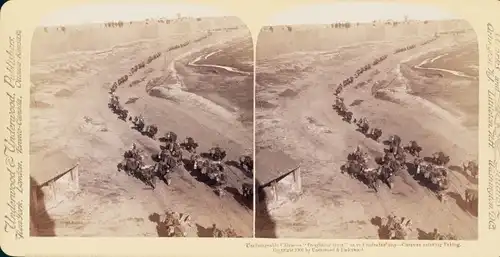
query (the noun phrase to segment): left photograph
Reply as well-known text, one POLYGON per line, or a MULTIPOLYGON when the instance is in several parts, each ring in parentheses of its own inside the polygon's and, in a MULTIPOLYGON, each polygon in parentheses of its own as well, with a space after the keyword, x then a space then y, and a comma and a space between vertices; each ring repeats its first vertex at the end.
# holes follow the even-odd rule
POLYGON ((112 5, 90 5, 56 11, 46 16, 33 34, 31 50, 30 121, 30 235, 64 237, 253 237, 253 44, 250 31, 240 19, 207 6, 160 4, 116 4, 112 5))

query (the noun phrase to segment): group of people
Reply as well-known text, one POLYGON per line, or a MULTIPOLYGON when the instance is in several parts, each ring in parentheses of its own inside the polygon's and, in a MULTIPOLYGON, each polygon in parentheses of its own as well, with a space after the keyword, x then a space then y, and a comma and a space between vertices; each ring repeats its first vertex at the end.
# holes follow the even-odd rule
MULTIPOLYGON (((133 144, 132 148, 124 153, 124 159, 118 166, 120 170, 125 170, 129 174, 145 180, 154 187, 155 177, 163 178, 168 185, 171 181, 171 173, 182 161, 182 149, 191 154, 192 166, 204 174, 219 195, 223 195, 223 185, 227 184, 227 179, 224 173, 224 167, 221 163, 226 156, 226 151, 217 146, 210 149, 208 154, 209 158, 202 158, 196 151, 198 145, 192 137, 187 137, 180 145, 177 141, 177 135, 173 132, 167 132, 164 137, 165 143, 160 152, 153 156, 154 165, 146 165, 141 151, 133 144)), ((145 120, 142 114, 134 117, 128 117, 128 111, 120 103, 119 97, 115 93, 119 85, 125 83, 129 77, 162 55, 158 52, 148 57, 147 61, 143 61, 132 67, 129 74, 121 77, 113 84, 109 91, 110 97, 108 105, 113 111, 118 114, 120 119, 126 121, 127 117, 134 124, 134 128, 154 140, 159 128, 154 124, 146 126, 145 120)), ((240 168, 251 172, 253 168, 253 159, 249 156, 242 156, 239 160, 240 168)), ((212 34, 208 34, 197 39, 172 46, 167 51, 171 51, 205 39, 212 34)), ((241 193, 245 196, 249 195, 248 185, 243 184, 241 193)))
MULTIPOLYGON (((385 218, 381 218, 380 223, 380 239, 399 240, 408 240, 410 235, 413 230, 413 223, 410 218, 402 217, 391 214, 385 218)), ((457 236, 451 233, 442 233, 438 232, 438 229, 435 229, 431 232, 425 232, 419 233, 419 239, 430 240, 458 240, 457 236)))
POLYGON ((123 156, 124 160, 117 165, 118 171, 124 170, 127 174, 138 178, 144 182, 149 184, 154 189, 156 185, 156 174, 158 171, 159 167, 145 164, 145 159, 142 150, 138 149, 135 142, 130 149, 126 151, 123 156))
MULTIPOLYGON (((402 170, 413 166, 414 178, 425 181, 425 185, 435 192, 440 199, 443 199, 444 193, 449 187, 448 169, 444 166, 450 162, 450 157, 442 152, 436 152, 426 162, 419 156, 423 148, 416 141, 412 140, 405 146, 401 146, 401 137, 394 135, 387 140, 388 148, 384 149, 384 153, 383 157, 375 159, 375 163, 379 166, 375 168, 369 168, 370 156, 359 145, 354 152, 348 155, 346 164, 342 165, 341 172, 346 173, 361 180, 376 190, 378 186, 377 180, 385 182, 392 189, 395 175, 402 170), (413 162, 407 162, 407 153, 414 158, 413 162)), ((388 239, 406 239, 408 233, 411 229, 411 220, 395 217, 390 217, 385 227, 389 232, 388 239)), ((339 96, 344 86, 353 83, 353 79, 347 79, 338 87, 335 93, 337 97, 334 107, 337 111, 346 121, 350 122, 352 118, 353 114, 348 110, 343 98, 339 96)), ((372 129, 370 132, 367 118, 362 118, 356 121, 354 120, 360 131, 366 135, 373 135, 373 139, 378 141, 383 132, 379 129, 372 129)), ((462 166, 465 172, 470 171, 473 177, 477 177, 478 167, 475 161, 470 161, 462 166)), ((475 203, 477 206, 477 190, 466 189, 465 200, 468 203, 475 203)), ((454 239, 452 235, 441 235, 434 230, 433 237, 441 239, 448 238, 454 239)), ((398 53, 415 48, 415 44, 407 47, 398 49, 393 53, 398 53)), ((436 40, 437 36, 436 37, 421 44, 424 45, 436 40)))
POLYGON ((384 55, 383 55, 375 59, 372 64, 374 66, 378 65, 380 63, 386 59, 387 59, 388 55, 386 54, 384 55))
MULTIPOLYGON (((131 148, 124 153, 124 159, 118 166, 118 170, 125 170, 130 175, 138 177, 148 183, 150 183, 153 188, 155 187, 155 180, 157 176, 164 180, 169 185, 171 181, 169 174, 177 165, 177 159, 166 157, 163 153, 164 158, 158 161, 153 165, 146 165, 142 152, 134 143, 131 148)), ((125 121, 129 118, 134 124, 136 128, 151 138, 158 132, 158 128, 155 125, 145 126, 144 119, 141 114, 132 121, 132 117, 128 117, 128 111, 121 105, 119 97, 115 93, 118 87, 128 81, 130 75, 131 76, 151 62, 161 56, 161 52, 157 52, 138 64, 134 65, 130 70, 129 74, 124 75, 114 82, 109 91, 110 97, 108 105, 114 113, 118 114, 119 118, 125 121), (146 127, 145 131, 141 130, 146 127)))
MULTIPOLYGON (((200 155, 195 152, 199 145, 192 137, 187 137, 180 145, 177 141, 178 137, 176 133, 171 131, 166 133, 162 139, 165 141, 165 145, 161 147, 161 151, 153 157, 155 165, 145 165, 143 156, 134 143, 133 147, 124 154, 124 159, 119 166, 120 169, 124 169, 129 174, 144 180, 154 187, 155 177, 162 179, 169 185, 171 182, 171 172, 183 161, 183 154, 182 149, 191 154, 191 159, 194 169, 197 169, 209 179, 210 185, 214 187, 217 194, 222 196, 224 191, 223 187, 226 183, 226 177, 222 163, 221 163, 226 156, 226 151, 217 146, 210 149, 208 155, 210 159, 202 159, 200 155)), ((253 167, 253 160, 248 156, 241 156, 240 161, 241 167, 246 167, 250 169, 253 167)), ((144 117, 141 114, 132 121, 139 128, 144 127, 144 117)), ((118 101, 114 97, 112 101, 118 101)), ((243 188, 243 195, 246 192, 243 188)), ((149 127, 155 126, 151 124, 149 127)))
POLYGON ((407 51, 415 48, 417 46, 414 44, 401 48, 399 48, 394 51, 394 55, 395 54, 407 51))
POLYGON ((421 43, 421 47, 422 46, 426 45, 438 39, 439 37, 438 33, 435 33, 434 37, 421 43))
MULTIPOLYGON (((407 168, 409 163, 414 167, 412 173, 415 178, 424 182, 427 187, 437 193, 438 197, 442 199, 444 193, 449 187, 448 170, 445 166, 449 163, 450 157, 441 151, 435 153, 426 161, 420 157, 420 153, 423 149, 416 141, 412 140, 405 146, 401 146, 401 140, 399 136, 393 135, 386 141, 390 148, 384 149, 385 155, 381 158, 376 158, 375 162, 379 165, 377 168, 368 168, 369 157, 359 145, 354 152, 349 154, 347 164, 343 165, 342 172, 346 172, 353 176, 358 178, 376 189, 377 185, 376 182, 377 178, 386 183, 392 188, 393 178, 398 172, 407 168), (406 154, 410 154, 414 158, 413 162, 407 162, 407 158, 406 154)), ((477 177, 478 168, 477 163, 473 161, 469 161, 463 168, 465 172, 470 171, 473 176, 477 177)))
MULTIPOLYGON (((449 185, 448 176, 448 169, 443 166, 438 164, 439 163, 438 159, 432 159, 432 162, 427 162, 420 158, 414 158, 414 164, 416 168, 415 176, 420 179, 425 181, 427 186, 432 190, 439 193, 442 193, 442 191, 448 189, 449 185)), ((440 152, 441 155, 445 153, 440 152)))
MULTIPOLYGON (((133 66, 130 70, 128 76, 132 76, 134 74, 139 70, 144 68, 147 64, 149 64, 154 60, 159 58, 162 54, 161 52, 157 52, 154 54, 149 56, 145 61, 141 61, 141 62, 133 66)), ((125 76, 127 76, 126 74, 125 76)))
POLYGON ((109 101, 108 106, 113 112, 119 116, 117 117, 125 122, 128 116, 128 110, 122 106, 119 100, 119 97, 117 96, 113 93, 112 94, 111 92, 109 101))
POLYGON ((402 147, 400 136, 394 135, 387 140, 388 148, 384 149, 384 156, 381 158, 376 158, 375 161, 379 166, 376 168, 369 168, 369 156, 359 145, 354 152, 348 155, 348 160, 346 164, 342 166, 342 172, 345 172, 352 176, 361 180, 371 187, 377 190, 378 186, 377 181, 380 180, 387 184, 392 189, 394 175, 406 168, 406 160, 405 149, 410 149, 411 154, 418 154, 421 148, 415 141, 411 141, 408 146, 402 147))
POLYGON ((353 117, 353 113, 350 111, 348 109, 344 102, 344 98, 342 97, 336 96, 336 101, 334 105, 333 104, 333 108, 337 113, 339 115, 343 118, 343 120, 349 123, 351 123, 353 117))
MULTIPOLYGON (((193 43, 196 43, 208 38, 208 37, 212 35, 212 32, 210 31, 208 31, 207 34, 198 38, 193 40, 193 43)), ((232 29, 238 29, 237 27, 235 28, 226 28, 225 31, 227 32, 232 29)))
POLYGON ((370 126, 367 118, 365 117, 359 119, 358 120, 354 119, 355 123, 358 127, 358 131, 359 131, 364 135, 378 142, 379 139, 382 135, 382 130, 379 128, 370 128, 370 126))
MULTIPOLYGON (((343 120, 349 123, 354 120, 354 121, 358 127, 358 130, 366 136, 375 140, 376 142, 382 135, 382 130, 378 128, 370 128, 368 121, 366 117, 359 119, 355 119, 353 116, 353 112, 349 111, 345 103, 344 102, 344 98, 339 96, 345 87, 353 83, 355 78, 357 78, 363 73, 369 70, 374 66, 377 65, 386 59, 387 59, 388 55, 387 54, 379 57, 374 60, 371 64, 367 64, 358 69, 353 76, 349 77, 342 81, 336 89, 334 94, 336 98, 335 104, 333 106, 334 110, 343 118, 343 120)), ((396 49, 394 53, 398 53, 412 49, 417 45, 413 44, 406 47, 396 49)), ((437 38, 436 34, 435 37, 421 44, 426 44, 433 41, 437 38)))
POLYGON ((373 139, 377 142, 382 135, 382 130, 379 128, 370 128, 369 123, 367 118, 365 117, 358 119, 353 118, 353 112, 349 111, 342 97, 336 96, 336 101, 333 107, 336 112, 342 117, 344 121, 350 123, 354 121, 359 131, 368 137, 373 139))
MULTIPOLYGON (((448 185, 446 169, 438 168, 449 163, 449 157, 441 152, 435 153, 432 158, 432 163, 427 163, 418 158, 422 148, 414 141, 410 141, 409 146, 401 147, 400 145, 401 139, 397 136, 390 137, 390 148, 385 150, 385 156, 379 160, 379 168, 367 168, 366 154, 362 153, 359 147, 348 158, 348 163, 342 166, 342 171, 350 174, 363 180, 371 185, 375 185, 375 181, 379 179, 391 185, 393 175, 406 166, 405 151, 416 157, 414 164, 417 168, 416 175, 421 175, 421 179, 427 180, 437 191, 446 190, 448 185)), ((336 101, 333 107, 344 120, 350 123, 354 120, 360 132, 376 141, 382 136, 382 130, 378 128, 370 128, 369 123, 367 118, 353 119, 353 114, 347 107, 343 98, 339 96, 345 86, 353 83, 354 78, 350 77, 343 81, 337 88, 335 93, 336 101)), ((463 165, 465 171, 469 170, 475 176, 477 176, 477 164, 470 162, 466 165, 463 165)), ((371 65, 365 65, 356 72, 354 77, 358 77, 363 72, 371 68, 371 65)), ((410 45, 408 47, 397 49, 395 53, 413 49, 416 45, 410 45)), ((387 54, 376 59, 373 63, 375 65, 386 59, 387 54)))
POLYGON ((373 61, 372 62, 361 67, 357 69, 353 76, 351 76, 343 80, 337 87, 334 93, 335 96, 339 96, 343 89, 353 83, 355 78, 358 78, 359 76, 373 67, 379 64, 386 59, 387 59, 388 55, 384 55, 377 58, 373 61))
POLYGON ((171 175, 175 168, 181 163, 182 159, 182 154, 178 154, 174 149, 170 151, 165 149, 158 154, 153 159, 155 163, 152 165, 146 165, 144 161, 144 157, 141 150, 138 149, 134 142, 132 149, 125 152, 124 157, 125 158, 124 163, 137 163, 137 165, 131 166, 122 166, 125 171, 130 175, 138 175, 147 180, 144 182, 150 183, 153 188, 155 188, 155 178, 157 177, 164 181, 167 185, 171 185, 171 175))
MULTIPOLYGON (((380 229, 381 227, 381 239, 398 240, 408 240, 410 235, 413 230, 413 223, 411 219, 405 217, 401 217, 391 214, 381 220, 380 229)), ((440 233, 436 228, 431 232, 425 232, 419 233, 419 239, 430 240, 460 240, 455 234, 449 233, 440 233)))
POLYGON ((168 186, 171 182, 171 174, 178 165, 182 163, 182 152, 181 148, 177 142, 175 133, 171 132, 167 132, 165 136, 165 144, 159 153, 151 157, 155 163, 152 165, 146 165, 144 160, 145 160, 142 150, 138 149, 135 143, 133 144, 131 149, 127 150, 124 155, 124 159, 119 167, 119 170, 123 169, 130 175, 147 180, 144 182, 150 183, 153 188, 155 187, 155 178, 157 177, 165 181, 168 186))
MULTIPOLYGON (((387 53, 377 58, 371 63, 365 65, 356 70, 356 71, 353 76, 351 76, 343 80, 337 87, 334 93, 335 96, 339 96, 343 89, 354 82, 354 79, 357 78, 363 73, 369 70, 374 66, 378 65, 379 64, 388 58, 388 57, 387 53)), ((396 49, 393 54, 395 54, 410 50, 415 48, 417 46, 414 44, 408 46, 396 49)), ((421 45, 424 45, 429 43, 437 39, 437 33, 434 37, 429 40, 423 42, 421 45)))
POLYGON ((134 128, 141 133, 153 139, 154 139, 157 132, 158 132, 158 128, 155 124, 147 125, 146 127, 146 124, 144 120, 144 118, 141 113, 139 116, 135 116, 132 120, 132 117, 129 117, 129 121, 130 119, 134 125, 134 128))
POLYGON ((189 44, 198 42, 207 38, 213 34, 209 31, 206 35, 200 37, 191 41, 191 40, 186 41, 183 43, 177 44, 173 46, 169 47, 167 51, 171 51, 184 47, 188 46, 189 44))
MULTIPOLYGON (((223 196, 225 191, 224 187, 227 183, 227 178, 226 171, 222 162, 225 158, 227 154, 225 150, 218 146, 213 147, 209 149, 208 153, 205 154, 198 154, 196 150, 199 145, 195 141, 192 137, 188 137, 180 144, 177 143, 177 135, 173 132, 168 132, 165 136, 166 145, 160 154, 161 155, 167 151, 171 152, 174 157, 182 158, 182 153, 181 148, 185 150, 191 154, 190 160, 192 169, 200 173, 219 196, 223 196)), ((240 168, 245 169, 253 169, 253 159, 249 156, 241 156, 239 160, 240 168)), ((253 186, 246 183, 242 183, 242 195, 247 198, 253 198, 253 186)))
MULTIPOLYGON (((227 183, 227 177, 225 173, 225 169, 222 163, 226 156, 226 151, 219 147, 220 146, 216 146, 209 149, 207 158, 205 158, 195 152, 192 153, 191 158, 192 166, 193 170, 198 171, 207 181, 209 186, 213 187, 216 193, 220 196, 224 196, 224 187, 227 183)), ((185 140, 185 145, 189 148, 188 141, 189 140, 185 140)))
POLYGON ((443 32, 438 33, 440 34, 443 34, 444 35, 448 34, 457 35, 461 34, 466 33, 466 30, 464 29, 460 30, 450 31, 443 32))
POLYGON ((393 176, 397 173, 405 166, 405 155, 401 148, 393 137, 389 148, 385 150, 385 155, 381 158, 375 160, 379 166, 376 168, 370 168, 369 165, 370 157, 359 145, 354 152, 348 155, 348 161, 341 169, 342 173, 346 172, 353 177, 359 179, 369 186, 376 190, 378 189, 377 181, 379 180, 385 182, 391 189, 393 186, 393 176))
MULTIPOLYGON (((144 182, 150 183, 154 189, 155 177, 158 177, 170 185, 172 172, 183 160, 183 149, 191 154, 191 160, 193 169, 198 171, 207 178, 208 183, 220 197, 224 195, 224 187, 227 183, 227 178, 224 167, 222 163, 226 156, 226 151, 218 146, 211 148, 206 155, 208 157, 203 159, 202 155, 197 153, 198 144, 192 137, 188 137, 180 144, 177 139, 178 137, 175 132, 169 131, 160 139, 166 143, 161 148, 160 152, 152 156, 155 163, 154 165, 145 165, 144 158, 142 151, 139 151, 134 143, 131 149, 125 152, 121 167, 126 170, 128 174, 139 176, 147 180, 144 182)), ((239 165, 244 166, 253 167, 253 160, 248 156, 241 156, 239 165)), ((253 197, 253 187, 250 187, 244 183, 242 186, 242 194, 246 197, 253 197), (251 193, 248 188, 252 188, 251 193)))
MULTIPOLYGON (((372 68, 372 63, 371 63, 367 64, 356 70, 354 74, 354 78, 357 78, 366 71, 367 71, 372 68)), ((374 63, 380 59, 378 57, 373 63, 374 63)))
MULTIPOLYGON (((144 61, 132 67, 129 74, 124 75, 115 81, 110 88, 109 92, 110 96, 108 106, 112 111, 118 115, 118 117, 124 121, 128 118, 129 111, 122 106, 119 100, 119 98, 115 93, 118 87, 128 81, 130 75, 131 76, 139 70, 145 67, 145 61, 144 61)), ((162 55, 158 52, 148 57, 146 61, 148 64, 162 55)))
MULTIPOLYGON (((329 26, 332 28, 347 28, 347 29, 351 27, 352 25, 351 23, 347 22, 336 22, 338 23, 334 23, 329 26)), ((355 25, 359 26, 359 23, 358 23, 355 25)))

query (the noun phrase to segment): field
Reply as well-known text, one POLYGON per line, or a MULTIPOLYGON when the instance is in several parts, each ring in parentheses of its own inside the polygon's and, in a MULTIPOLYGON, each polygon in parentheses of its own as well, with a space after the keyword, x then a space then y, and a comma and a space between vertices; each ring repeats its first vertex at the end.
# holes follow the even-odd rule
MULTIPOLYGON (((108 107, 110 86, 119 78, 129 73, 130 68, 155 54, 162 55, 129 76, 127 81, 119 86, 115 93, 131 116, 143 115, 147 124, 156 124, 159 129, 157 139, 169 131, 174 131, 182 142, 186 137, 193 137, 199 145, 198 152, 204 152, 217 145, 227 151, 226 161, 237 161, 241 155, 253 155, 253 114, 251 106, 253 102, 253 63, 248 61, 253 58, 253 46, 249 31, 236 17, 193 19, 185 18, 167 23, 152 20, 141 22, 125 22, 123 27, 106 27, 102 24, 91 24, 61 28, 38 28, 33 37, 31 72, 31 131, 30 138, 31 176, 35 183, 43 183, 40 178, 49 178, 52 174, 42 174, 44 165, 49 165, 54 173, 67 169, 62 160, 71 160, 80 164, 80 192, 46 211, 53 224, 53 228, 45 227, 38 234, 59 236, 163 236, 154 217, 167 211, 174 211, 191 215, 196 231, 192 236, 212 236, 209 231, 213 224, 222 229, 233 228, 239 236, 252 237, 253 220, 252 207, 241 198, 242 183, 252 183, 251 175, 233 166, 225 165, 228 182, 225 195, 221 198, 182 165, 176 168, 170 186, 159 182, 154 190, 136 178, 117 171, 117 164, 122 161, 124 152, 134 143, 145 152, 146 162, 151 163, 150 156, 160 151, 161 142, 143 135, 133 129, 130 121, 122 121, 108 107), (190 43, 169 51, 172 46, 180 45, 190 43), (202 59, 212 52, 211 59, 202 59)), ((45 220, 34 220, 39 223, 48 224, 45 220)), ((190 156, 184 153, 185 160, 190 156)))
POLYGON ((475 33, 465 21, 442 21, 401 23, 397 26, 380 24, 360 24, 347 28, 333 28, 328 25, 298 25, 267 28, 260 33, 257 43, 256 78, 256 182, 263 184, 299 164, 302 169, 302 194, 276 206, 267 204, 263 200, 257 207, 256 233, 258 237, 368 239, 381 239, 375 219, 392 214, 413 220, 413 230, 409 239, 422 239, 435 229, 442 233, 452 233, 463 239, 477 239, 478 231, 477 213, 466 209, 464 190, 477 188, 477 180, 460 168, 463 162, 478 160, 478 51, 475 33), (383 184, 377 192, 359 181, 341 173, 340 168, 347 160, 347 156, 359 146, 369 154, 372 166, 375 158, 384 154, 382 141, 391 135, 400 135, 403 145, 414 139, 423 149, 420 156, 430 156, 440 150, 450 156, 449 169, 450 189, 442 202, 432 192, 417 181, 406 171, 397 175, 392 190, 383 184), (357 69, 386 54, 387 58, 355 79, 341 94, 347 107, 357 119, 366 117, 371 127, 381 128, 383 133, 379 143, 358 132, 355 125, 346 122, 331 108, 335 101, 334 90, 345 79, 353 75, 357 69), (398 53, 393 51, 415 44, 415 48, 398 53), (424 44, 436 35, 437 39, 424 44))

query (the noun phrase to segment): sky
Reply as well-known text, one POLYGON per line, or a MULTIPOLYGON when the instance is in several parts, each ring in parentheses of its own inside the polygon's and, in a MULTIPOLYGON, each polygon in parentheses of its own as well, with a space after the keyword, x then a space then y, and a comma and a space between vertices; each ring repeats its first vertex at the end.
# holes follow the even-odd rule
POLYGON ((429 5, 389 3, 379 3, 367 2, 347 3, 320 4, 314 4, 306 5, 287 10, 271 18, 269 25, 316 24, 329 24, 342 21, 357 22, 371 22, 374 20, 403 20, 406 14, 409 19, 418 20, 433 20, 456 19, 453 14, 435 6, 429 5))
POLYGON ((40 26, 55 26, 72 25, 88 23, 102 23, 110 21, 132 21, 149 19, 154 18, 175 18, 178 12, 185 16, 196 17, 219 16, 226 16, 223 10, 208 6, 183 4, 129 4, 123 3, 121 4, 89 4, 81 5, 77 7, 65 8, 52 13, 47 14, 40 22, 40 26))

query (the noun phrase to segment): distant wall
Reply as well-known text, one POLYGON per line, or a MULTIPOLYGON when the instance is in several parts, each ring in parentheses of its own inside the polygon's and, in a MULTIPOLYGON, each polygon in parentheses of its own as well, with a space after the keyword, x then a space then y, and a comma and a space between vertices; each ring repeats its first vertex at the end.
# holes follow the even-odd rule
POLYGON ((396 26, 383 24, 376 24, 376 25, 364 23, 358 26, 354 22, 350 28, 331 28, 330 24, 320 25, 296 25, 290 26, 292 30, 291 33, 286 26, 273 26, 273 31, 271 32, 268 27, 264 27, 259 34, 256 48, 257 59, 297 51, 316 51, 331 50, 333 46, 338 46, 352 44, 364 41, 378 41, 393 40, 404 37, 430 37, 437 33, 453 30, 470 30, 472 28, 468 22, 464 20, 452 20, 448 21, 430 21, 425 24, 424 22, 413 22, 408 24, 400 23, 396 26))
POLYGON ((60 27, 39 27, 34 31, 31 49, 31 61, 37 61, 52 55, 72 51, 91 51, 108 49, 114 46, 140 40, 157 39, 168 39, 169 36, 180 33, 185 34, 190 32, 194 33, 198 33, 219 28, 230 28, 236 26, 245 26, 238 17, 218 17, 214 18, 188 19, 174 20, 169 23, 155 21, 127 22, 123 21, 123 27, 105 27, 105 24, 88 24, 76 26, 66 26, 63 32, 60 27))

